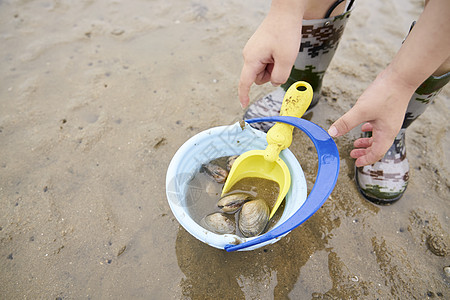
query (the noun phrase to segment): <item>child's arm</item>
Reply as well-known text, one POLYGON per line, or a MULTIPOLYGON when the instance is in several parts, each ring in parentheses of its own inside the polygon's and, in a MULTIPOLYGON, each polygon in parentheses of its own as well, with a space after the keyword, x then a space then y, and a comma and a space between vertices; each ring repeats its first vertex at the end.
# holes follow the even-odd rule
POLYGON ((366 122, 362 127, 362 131, 372 131, 372 137, 359 139, 354 142, 355 149, 350 153, 351 157, 356 158, 355 166, 362 166, 374 163, 382 158, 393 142, 401 127, 408 104, 413 93, 420 85, 424 81, 447 61, 448 62, 450 58, 450 0, 430 0, 413 29, 393 60, 384 71, 379 74, 375 80, 364 92, 353 107, 330 127, 329 132, 331 136, 341 136, 360 124, 366 122))

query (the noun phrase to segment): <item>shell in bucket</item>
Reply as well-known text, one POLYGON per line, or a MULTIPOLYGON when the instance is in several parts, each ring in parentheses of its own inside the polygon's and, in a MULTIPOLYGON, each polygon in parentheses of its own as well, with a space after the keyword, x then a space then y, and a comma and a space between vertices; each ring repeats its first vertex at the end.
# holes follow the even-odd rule
MULTIPOLYGON (((211 128, 194 136, 183 144, 175 154, 168 168, 166 179, 166 194, 172 211, 179 223, 192 235, 201 241, 215 248, 224 249, 227 244, 239 244, 256 238, 245 238, 232 234, 217 234, 202 227, 189 215, 186 193, 188 189, 188 184, 203 164, 220 157, 234 155, 257 149, 265 149, 267 145, 266 134, 251 127, 247 124, 243 127, 238 123, 233 125, 211 128)), ((291 187, 285 199, 285 207, 282 215, 278 222, 266 234, 278 227, 291 217, 305 202, 307 195, 306 181, 300 165, 292 152, 287 149, 281 152, 280 156, 287 165, 291 174, 291 187)), ((283 236, 279 236, 241 250, 253 250, 277 241, 283 236)))

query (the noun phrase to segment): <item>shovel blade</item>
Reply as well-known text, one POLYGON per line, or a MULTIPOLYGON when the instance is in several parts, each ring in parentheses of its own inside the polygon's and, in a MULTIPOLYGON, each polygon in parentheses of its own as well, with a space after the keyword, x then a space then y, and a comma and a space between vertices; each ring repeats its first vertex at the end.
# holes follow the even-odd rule
POLYGON ((271 209, 270 217, 271 219, 289 190, 291 181, 289 169, 282 159, 280 158, 273 162, 267 161, 264 157, 264 150, 254 150, 243 153, 239 156, 234 163, 230 171, 222 191, 222 196, 226 194, 236 183, 244 178, 253 177, 271 180, 279 184, 280 191, 274 206, 271 209))

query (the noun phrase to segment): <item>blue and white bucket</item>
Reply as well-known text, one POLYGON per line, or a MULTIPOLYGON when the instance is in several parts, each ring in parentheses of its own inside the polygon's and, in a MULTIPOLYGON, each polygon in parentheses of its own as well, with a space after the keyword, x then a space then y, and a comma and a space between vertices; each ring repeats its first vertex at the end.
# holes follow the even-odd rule
POLYGON ((209 129, 199 133, 188 140, 177 151, 171 161, 166 176, 166 192, 169 204, 174 215, 180 224, 192 235, 201 241, 213 247, 229 251, 244 250, 253 250, 277 241, 306 220, 319 209, 326 200, 334 188, 339 173, 339 155, 336 145, 330 136, 323 129, 311 122, 296 117, 271 117, 248 120, 244 127, 238 123, 228 126, 222 126, 209 129), (284 150, 279 154, 288 167, 291 175, 291 184, 290 189, 285 198, 285 206, 281 217, 275 225, 267 232, 257 237, 245 238, 232 234, 217 234, 208 230, 201 226, 190 216, 186 194, 188 189, 188 184, 203 164, 220 157, 234 155, 257 149, 265 149, 267 145, 266 134, 250 127, 247 123, 260 122, 283 122, 294 126, 305 132, 312 140, 316 147, 319 160, 319 169, 315 184, 308 198, 305 176, 298 161, 289 149, 284 150))

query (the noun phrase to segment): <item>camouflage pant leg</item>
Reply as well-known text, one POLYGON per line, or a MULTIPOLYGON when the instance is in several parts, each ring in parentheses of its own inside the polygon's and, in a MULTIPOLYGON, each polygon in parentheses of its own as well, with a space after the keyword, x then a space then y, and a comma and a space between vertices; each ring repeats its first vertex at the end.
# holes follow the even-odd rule
POLYGON ((440 92, 445 85, 450 81, 450 71, 445 74, 440 76, 431 76, 421 84, 421 86, 416 90, 411 99, 407 108, 402 128, 406 128, 417 118, 423 113, 428 105, 433 102, 435 98, 440 92))
POLYGON ((340 40, 344 31, 345 26, 351 14, 352 9, 340 15, 326 19, 314 20, 303 20, 301 42, 299 52, 288 80, 282 87, 285 91, 295 82, 301 80, 310 83, 314 91, 314 95, 311 108, 319 101, 323 77, 337 49, 340 40))

